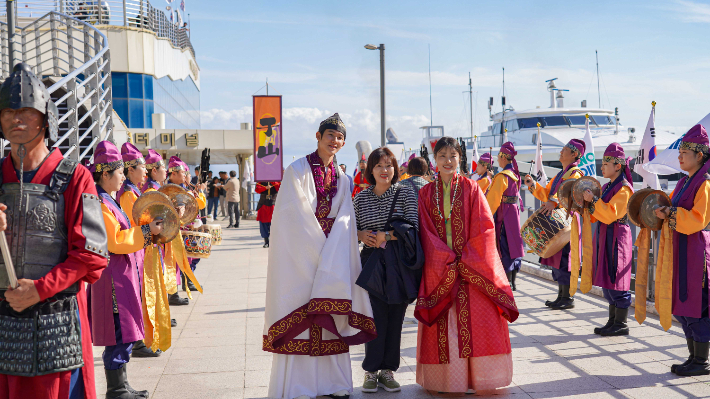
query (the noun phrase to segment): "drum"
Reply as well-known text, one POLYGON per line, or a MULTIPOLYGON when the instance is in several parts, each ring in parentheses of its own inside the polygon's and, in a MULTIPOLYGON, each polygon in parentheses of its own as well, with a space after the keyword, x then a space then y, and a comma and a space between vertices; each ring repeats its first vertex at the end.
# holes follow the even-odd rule
POLYGON ((206 230, 205 232, 211 233, 212 237, 212 244, 215 245, 220 245, 222 241, 222 232, 221 225, 217 224, 206 224, 205 226, 206 230))
POLYGON ((182 236, 186 251, 187 257, 196 258, 207 258, 211 255, 212 236, 211 234, 192 230, 182 230, 182 236))
POLYGON ((565 209, 557 208, 549 215, 542 215, 542 209, 538 209, 524 224, 521 229, 521 235, 523 240, 532 251, 541 257, 547 258, 552 256, 563 248, 566 244, 570 242, 571 230, 571 223, 574 219, 573 217, 567 218, 565 209))

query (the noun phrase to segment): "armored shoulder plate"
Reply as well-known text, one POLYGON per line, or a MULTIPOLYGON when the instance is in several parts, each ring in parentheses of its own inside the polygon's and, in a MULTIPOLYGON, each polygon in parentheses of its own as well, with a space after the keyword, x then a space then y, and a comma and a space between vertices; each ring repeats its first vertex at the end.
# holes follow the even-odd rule
POLYGON ((83 193, 81 198, 83 215, 82 226, 82 233, 86 239, 86 243, 84 249, 91 252, 107 258, 109 254, 107 247, 107 234, 103 217, 100 198, 98 195, 83 193))
POLYGON ((63 159, 58 165, 54 173, 51 178, 50 183, 47 190, 46 195, 56 201, 59 195, 63 194, 67 187, 79 162, 66 159, 63 159))

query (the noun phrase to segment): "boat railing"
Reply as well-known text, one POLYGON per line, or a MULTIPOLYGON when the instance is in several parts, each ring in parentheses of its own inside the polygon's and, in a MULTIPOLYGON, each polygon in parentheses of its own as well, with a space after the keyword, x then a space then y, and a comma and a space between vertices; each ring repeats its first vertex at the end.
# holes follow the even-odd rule
POLYGON ((476 147, 480 149, 490 147, 500 147, 503 142, 503 136, 499 134, 494 134, 492 135, 483 135, 471 137, 464 137, 462 138, 466 144, 466 148, 472 148, 472 143, 476 142, 476 147), (485 141, 486 146, 483 146, 483 139, 491 139, 485 141))
MULTIPOLYGON (((14 53, 11 61, 9 54, 8 25, 0 21, 0 43, 3 79, 9 75, 12 65, 23 61, 33 68, 35 74, 45 82, 51 97, 58 109, 59 139, 52 148, 60 148, 65 157, 76 160, 90 159, 96 143, 102 140, 112 140, 112 88, 109 45, 107 37, 93 25, 61 13, 51 11, 32 21, 23 21, 22 28, 16 28, 14 40, 14 53)), ((4 155, 8 142, 2 139, 0 146, 4 155)))
POLYGON ((62 13, 92 25, 121 26, 149 30, 155 33, 158 37, 168 39, 174 47, 182 49, 189 49, 194 57, 195 52, 190 40, 189 33, 184 25, 184 21, 180 21, 177 13, 174 13, 172 9, 168 10, 173 20, 162 9, 155 7, 147 0, 17 0, 17 14, 19 18, 34 18, 50 11, 62 13))

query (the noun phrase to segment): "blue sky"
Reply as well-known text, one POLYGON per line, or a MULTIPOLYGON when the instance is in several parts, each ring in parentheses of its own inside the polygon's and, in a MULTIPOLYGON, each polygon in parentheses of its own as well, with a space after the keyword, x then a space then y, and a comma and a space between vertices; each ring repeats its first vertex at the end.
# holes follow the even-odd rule
POLYGON ((656 123, 659 130, 685 131, 710 112, 710 1, 601 1, 593 2, 547 1, 434 2, 368 1, 349 2, 323 1, 233 1, 213 0, 187 3, 192 26, 191 34, 202 76, 201 107, 203 128, 238 128, 239 122, 251 122, 251 97, 268 79, 274 94, 283 94, 285 164, 315 149, 314 135, 320 121, 334 112, 340 112, 348 128, 348 140, 337 158, 352 168, 356 160, 355 142, 368 139, 375 147, 379 144, 379 52, 364 50, 365 43, 386 44, 386 86, 387 126, 393 128, 408 147, 417 147, 422 135, 418 127, 429 124, 428 46, 431 45, 433 124, 445 126, 447 136, 468 136, 468 72, 473 76, 475 131, 485 130, 488 122, 487 98, 495 97, 495 110, 500 110, 501 68, 505 66, 507 103, 518 109, 550 106, 544 80, 557 77, 559 88, 569 89, 565 103, 578 106, 585 98, 590 106, 597 106, 594 50, 599 50, 602 107, 619 107, 622 124, 644 130, 653 99, 657 102, 656 123))

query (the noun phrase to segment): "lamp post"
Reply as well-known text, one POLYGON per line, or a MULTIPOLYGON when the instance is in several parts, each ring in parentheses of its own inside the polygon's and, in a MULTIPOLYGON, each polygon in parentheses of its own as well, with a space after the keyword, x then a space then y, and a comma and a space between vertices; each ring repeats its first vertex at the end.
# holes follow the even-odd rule
POLYGON ((370 44, 363 46, 369 50, 379 50, 380 54, 380 91, 381 113, 381 146, 384 147, 385 145, 385 92, 384 57, 385 45, 381 44, 377 46, 370 44))

